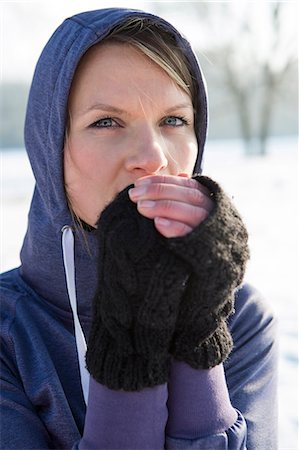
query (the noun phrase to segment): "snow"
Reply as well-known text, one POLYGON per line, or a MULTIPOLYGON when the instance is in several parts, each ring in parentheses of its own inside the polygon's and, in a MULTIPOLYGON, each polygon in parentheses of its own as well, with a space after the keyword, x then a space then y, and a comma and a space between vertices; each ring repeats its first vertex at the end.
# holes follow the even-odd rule
MULTIPOLYGON (((292 450, 298 449, 298 340, 297 336, 298 260, 298 162, 297 150, 298 144, 296 138, 270 139, 268 155, 261 157, 256 155, 244 156, 241 141, 211 141, 207 143, 204 166, 204 173, 216 179, 233 198, 247 225, 250 236, 251 259, 247 271, 246 279, 258 288, 273 307, 279 320, 280 358, 279 385, 279 449, 292 450)), ((27 215, 33 188, 33 180, 26 154, 20 150, 2 152, 1 216, 1 272, 19 265, 18 255, 27 224, 27 215)))

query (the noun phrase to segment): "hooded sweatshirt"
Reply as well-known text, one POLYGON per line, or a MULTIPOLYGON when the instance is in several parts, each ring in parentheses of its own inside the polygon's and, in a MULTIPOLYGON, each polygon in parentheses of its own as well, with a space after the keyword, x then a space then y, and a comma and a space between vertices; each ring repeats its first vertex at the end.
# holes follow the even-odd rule
MULTIPOLYGON (((63 174, 63 152, 69 90, 78 62, 87 49, 104 39, 110 31, 127 17, 138 16, 150 18, 174 35, 178 46, 182 49, 189 61, 198 86, 196 133, 198 144, 198 154, 194 172, 200 173, 207 128, 207 101, 205 85, 199 64, 188 42, 165 20, 144 12, 126 9, 111 8, 79 14, 64 21, 54 33, 45 47, 36 66, 28 101, 25 125, 25 144, 36 182, 28 219, 28 227, 21 252, 21 266, 1 276, 1 331, 2 335, 1 356, 1 428, 1 449, 76 449, 83 433, 89 380, 84 364, 85 340, 88 335, 91 322, 91 305, 97 282, 97 250, 95 233, 75 229, 65 194, 63 174)), ((236 312, 229 321, 234 343, 233 352, 225 364, 226 378, 232 404, 247 421, 247 449, 276 449, 276 410, 275 406, 276 374, 276 355, 274 333, 274 320, 271 312, 253 288, 244 285, 236 295, 236 312)), ((209 448, 194 436, 190 439, 179 434, 167 436, 169 448, 209 448)), ((222 438, 222 447, 210 443, 210 448, 229 448, 222 438)), ((173 429, 170 423, 167 433, 173 429)))

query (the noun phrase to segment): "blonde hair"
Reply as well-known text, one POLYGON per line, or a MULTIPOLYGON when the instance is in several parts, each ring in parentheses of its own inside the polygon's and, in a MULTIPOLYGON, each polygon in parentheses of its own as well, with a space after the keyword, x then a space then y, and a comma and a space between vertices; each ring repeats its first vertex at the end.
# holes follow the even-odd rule
POLYGON ((108 41, 128 44, 135 47, 162 68, 179 87, 190 96, 193 104, 196 97, 197 84, 192 74, 191 66, 183 52, 179 47, 173 35, 169 32, 163 29, 152 19, 140 17, 131 17, 114 28, 99 45, 108 41))

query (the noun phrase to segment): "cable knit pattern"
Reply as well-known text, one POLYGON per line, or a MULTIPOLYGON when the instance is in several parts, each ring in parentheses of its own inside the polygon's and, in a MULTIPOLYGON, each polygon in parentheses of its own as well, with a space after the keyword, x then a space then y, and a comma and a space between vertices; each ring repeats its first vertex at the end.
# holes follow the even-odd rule
POLYGON ((188 265, 165 246, 165 239, 157 232, 152 221, 140 215, 135 204, 128 198, 128 187, 103 211, 97 225, 99 252, 99 283, 93 306, 93 319, 86 358, 88 370, 96 380, 112 389, 138 390, 167 382, 170 362, 169 347, 176 323, 180 302, 189 274, 188 265))
POLYGON ((167 382, 171 353, 176 359, 184 361, 195 368, 210 368, 223 362, 229 354, 233 344, 226 322, 227 317, 233 312, 234 291, 242 281, 249 254, 247 243, 248 237, 246 229, 239 214, 219 185, 207 177, 199 176, 196 180, 208 188, 214 201, 214 208, 208 218, 186 236, 166 239, 156 231, 153 221, 142 216, 128 196, 128 187, 103 211, 97 225, 99 252, 99 283, 93 306, 93 318, 86 359, 88 370, 96 380, 113 389, 137 390, 167 382))
POLYGON ((241 284, 244 274, 247 260, 249 259, 248 236, 246 229, 239 214, 231 201, 217 183, 207 177, 199 176, 194 178, 204 186, 208 188, 215 203, 214 208, 207 219, 186 236, 168 239, 167 243, 170 249, 189 264, 192 272, 181 305, 175 333, 173 338, 171 352, 175 358, 186 362, 195 368, 209 368, 217 365, 225 360, 230 353, 233 343, 226 324, 226 319, 233 311, 235 289, 241 284))

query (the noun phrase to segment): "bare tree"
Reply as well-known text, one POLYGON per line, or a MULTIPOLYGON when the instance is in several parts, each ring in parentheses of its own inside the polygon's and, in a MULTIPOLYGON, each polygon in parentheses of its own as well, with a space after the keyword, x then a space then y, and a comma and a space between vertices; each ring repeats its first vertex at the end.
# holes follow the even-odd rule
MULTIPOLYGON (((271 128, 271 124, 277 103, 277 96, 282 85, 290 70, 294 70, 297 57, 296 20, 293 21, 299 6, 277 1, 273 2, 179 2, 175 4, 182 20, 189 21, 189 26, 197 30, 196 47, 207 54, 212 62, 213 70, 217 71, 223 87, 229 94, 234 107, 237 112, 241 133, 247 153, 258 153, 262 155, 266 154, 267 142, 271 128)), ((160 12, 171 19, 166 1, 156 4, 160 12)))
POLYGON ((280 38, 282 33, 281 28, 281 17, 283 5, 279 2, 273 4, 270 12, 270 16, 273 32, 272 50, 268 60, 261 66, 261 71, 260 73, 264 88, 263 96, 261 100, 260 121, 258 133, 260 145, 260 154, 266 154, 266 141, 269 134, 272 116, 275 105, 275 96, 280 86, 291 67, 295 62, 293 55, 289 55, 283 62, 278 70, 271 62, 271 55, 276 55, 279 51, 280 38))

